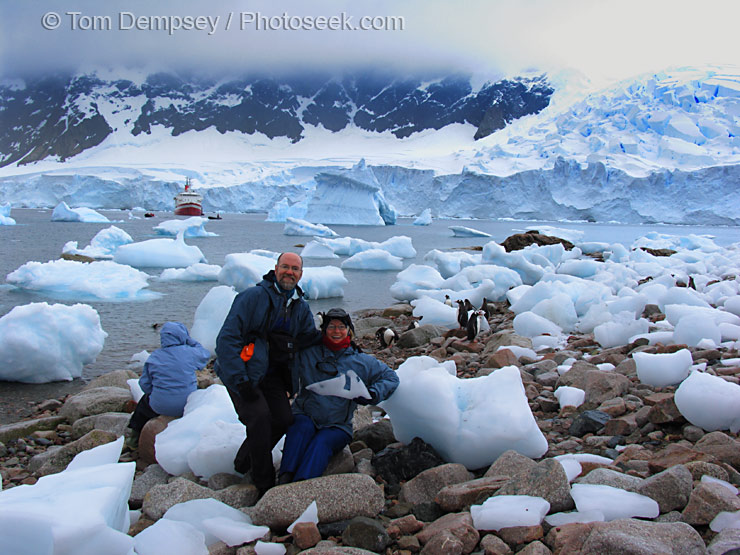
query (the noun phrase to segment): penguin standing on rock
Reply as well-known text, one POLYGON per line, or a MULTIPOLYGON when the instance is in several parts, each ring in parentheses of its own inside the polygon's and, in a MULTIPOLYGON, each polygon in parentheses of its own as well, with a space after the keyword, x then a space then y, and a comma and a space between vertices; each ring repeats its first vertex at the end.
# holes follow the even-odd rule
POLYGON ((481 309, 484 313, 484 316, 486 319, 490 318, 490 310, 488 306, 488 303, 485 297, 484 297, 481 304, 481 309))
POLYGON ((481 330, 481 322, 484 318, 484 314, 482 310, 478 310, 472 314, 468 321, 467 326, 467 339, 470 341, 475 341, 476 337, 477 337, 481 330))
POLYGON ((461 328, 466 328, 468 321, 468 312, 462 300, 457 300, 458 305, 457 314, 457 320, 461 328))
POLYGON ((398 340, 398 335, 396 331, 391 328, 381 327, 376 331, 376 337, 380 343, 381 347, 384 348, 389 347, 398 340))
POLYGON ((423 317, 424 316, 420 316, 418 320, 414 319, 413 318, 405 331, 409 331, 416 328, 420 327, 419 319, 420 321, 423 317))

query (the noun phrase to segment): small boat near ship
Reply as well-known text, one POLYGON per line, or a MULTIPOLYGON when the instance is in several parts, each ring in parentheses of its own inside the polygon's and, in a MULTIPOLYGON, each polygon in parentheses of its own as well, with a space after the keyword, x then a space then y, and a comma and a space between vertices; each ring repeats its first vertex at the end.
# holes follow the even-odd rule
POLYGON ((190 179, 186 177, 186 182, 184 191, 179 193, 174 197, 175 202, 175 206, 174 215, 203 216, 202 205, 202 195, 192 190, 190 179))

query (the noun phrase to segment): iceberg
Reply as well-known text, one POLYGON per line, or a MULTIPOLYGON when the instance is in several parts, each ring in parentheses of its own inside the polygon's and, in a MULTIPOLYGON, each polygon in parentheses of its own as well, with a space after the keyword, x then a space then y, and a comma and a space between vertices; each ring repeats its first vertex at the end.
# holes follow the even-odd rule
POLYGON ((403 266, 403 262, 401 258, 394 256, 385 250, 377 249, 370 249, 356 254, 341 263, 341 267, 347 269, 372 270, 400 270, 403 266))
POLYGON ((208 263, 199 247, 187 245, 184 241, 184 232, 180 231, 175 239, 152 239, 121 246, 116 251, 113 258, 115 262, 136 267, 163 267, 185 268, 199 262, 208 263))
POLYGON ((431 209, 427 208, 414 220, 413 225, 422 226, 426 226, 431 225, 432 220, 431 213, 431 209))
POLYGON ((102 329, 98 313, 91 307, 80 303, 70 306, 58 304, 50 305, 46 302, 17 306, 0 319, 0 355, 4 363, 0 366, 0 380, 28 383, 45 383, 55 381, 68 381, 81 376, 83 366, 94 361, 103 348, 107 333, 102 329))
POLYGON ((321 224, 313 224, 304 220, 291 217, 286 217, 285 221, 284 234, 294 236, 305 236, 328 237, 336 237, 339 235, 329 228, 321 224))
POLYGON ((57 222, 72 222, 95 223, 110 223, 109 219, 96 211, 92 209, 83 207, 72 209, 62 200, 53 210, 51 220, 57 222))
POLYGON ((15 225, 16 221, 10 217, 11 207, 11 203, 3 203, 5 204, 0 203, 0 225, 15 225))
POLYGON ((206 231, 204 226, 208 222, 208 218, 195 216, 182 220, 168 220, 161 223, 153 228, 157 234, 162 235, 176 237, 180 231, 184 231, 184 237, 218 237, 216 233, 206 231))
POLYGON ((31 260, 6 276, 7 282, 19 288, 34 291, 60 299, 66 299, 120 301, 141 300, 155 298, 161 294, 142 290, 148 286, 148 274, 129 266, 111 261, 98 261, 87 263, 60 259, 43 263, 31 260))
POLYGON ((454 237, 490 237, 491 235, 485 232, 471 228, 463 226, 449 226, 449 228, 453 233, 454 237))
POLYGON ((115 226, 111 226, 100 231, 94 236, 89 245, 82 249, 78 249, 78 241, 69 241, 63 246, 63 254, 73 254, 86 256, 98 259, 112 259, 115 252, 122 245, 133 243, 133 238, 127 233, 121 229, 115 226))
POLYGON ((167 268, 160 274, 159 281, 217 281, 221 270, 221 266, 201 263, 196 263, 185 268, 167 268))
POLYGON ((365 161, 361 161, 350 169, 328 170, 317 174, 314 178, 316 186, 307 208, 305 219, 312 223, 358 225, 394 225, 397 217, 395 209, 386 201, 381 186, 371 169, 366 166, 365 161))

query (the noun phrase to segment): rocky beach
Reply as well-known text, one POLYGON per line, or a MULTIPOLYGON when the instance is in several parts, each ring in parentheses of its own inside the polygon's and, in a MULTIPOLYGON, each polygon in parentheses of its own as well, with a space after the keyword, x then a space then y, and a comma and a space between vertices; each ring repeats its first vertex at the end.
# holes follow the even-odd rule
MULTIPOLYGON (((459 333, 427 324, 401 333, 396 344, 382 349, 374 335, 380 326, 404 331, 413 320, 411 305, 401 304, 384 309, 362 311, 354 315, 360 346, 395 368, 411 356, 425 355, 455 362, 458 378, 475 378, 509 365, 518 367, 532 414, 548 442, 548 452, 537 461, 508 450, 489 467, 473 471, 442 459, 429 444, 417 439, 406 445, 396 442, 390 420, 378 417, 382 409, 361 407, 356 414, 353 443, 334 458, 322 478, 272 488, 260 499, 248 475, 215 474, 205 482, 193 474, 170 476, 155 462, 154 436, 168 425, 163 416, 147 424, 137 450, 124 450, 120 461, 136 461, 136 473, 128 507, 141 510, 141 517, 128 532, 133 536, 155 523, 171 506, 193 499, 216 499, 249 515, 255 524, 270 527, 263 540, 283 544, 288 553, 334 553, 443 554, 652 553, 736 553, 740 548, 740 529, 730 527, 716 534, 709 525, 719 513, 740 511, 740 497, 728 484, 740 485, 740 440, 727 430, 708 433, 686 421, 674 403, 675 386, 658 388, 639 382, 633 357, 636 352, 663 353, 688 348, 684 345, 648 345, 645 340, 607 349, 600 348, 591 334, 569 336, 566 347, 548 352, 539 361, 514 354, 511 349, 497 350, 500 345, 531 347, 530 339, 515 334, 507 302, 489 303, 491 329, 470 342, 459 333), (582 463, 582 471, 572 483, 608 486, 643 495, 657 502, 660 514, 652 518, 619 518, 605 522, 503 527, 497 530, 476 530, 470 508, 499 495, 528 495, 548 500, 551 514, 576 509, 568 476, 555 457, 566 454, 591 454, 606 458, 582 463), (553 392, 561 385, 585 390, 585 399, 582 405, 561 407, 553 392), (288 534, 286 528, 315 499, 319 523, 300 523, 288 534), (569 371, 560 374, 557 367, 569 359, 575 359, 569 371), (596 366, 606 363, 615 367, 607 372, 596 366)), ((137 377, 131 370, 118 370, 95 379, 78 393, 36 404, 32 418, 0 427, 0 469, 4 489, 35 483, 39 477, 62 471, 77 453, 111 441, 123 434, 134 403, 125 380, 137 377)), ((722 364, 722 360, 738 358, 737 350, 689 348, 694 362, 707 362, 706 372, 733 383, 740 383, 740 367, 722 364)), ((255 554, 255 541, 238 547, 218 542, 209 545, 209 554, 255 554)), ((219 381, 208 368, 199 374, 199 387, 205 388, 219 381)), ((658 307, 648 305, 643 315, 655 323, 664 317, 658 307)))

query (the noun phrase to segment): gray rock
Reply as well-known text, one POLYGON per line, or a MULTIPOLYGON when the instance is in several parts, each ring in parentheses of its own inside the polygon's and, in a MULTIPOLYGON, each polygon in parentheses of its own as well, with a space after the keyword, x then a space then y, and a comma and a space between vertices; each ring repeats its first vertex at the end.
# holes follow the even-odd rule
MULTIPOLYGON (((459 513, 448 513, 435 520, 415 535, 425 547, 431 543, 434 547, 433 539, 441 535, 450 534, 454 537, 458 538, 462 544, 462 548, 461 553, 470 553, 474 550, 480 539, 480 533, 474 528, 472 518, 469 512, 463 512, 459 513)), ((444 552, 430 546, 430 550, 425 552, 441 553, 444 552)), ((444 541, 440 547, 444 547, 444 541)))
POLYGON ((578 415, 573 421, 569 429, 570 435, 580 437, 588 433, 595 433, 602 429, 611 418, 607 413, 595 410, 586 410, 578 415))
POLYGON ((132 414, 117 412, 108 412, 101 414, 97 414, 81 418, 72 424, 72 436, 78 438, 95 429, 111 432, 117 436, 124 435, 132 414))
POLYGON ((516 553, 519 555, 553 555, 549 548, 540 541, 535 541, 530 543, 521 550, 516 553))
POLYGON ((360 474, 341 474, 312 479, 271 488, 257 503, 251 513, 253 522, 258 525, 266 525, 273 529, 283 529, 289 525, 315 500, 317 504, 319 522, 326 523, 349 519, 358 516, 374 517, 383 509, 385 500, 383 492, 371 477, 360 474))
POLYGON ((715 457, 719 460, 736 468, 740 468, 740 441, 737 440, 720 431, 714 431, 703 436, 695 445, 696 450, 709 454, 715 457))
POLYGON ((446 486, 466 482, 473 479, 473 474, 466 469, 462 464, 452 463, 442 465, 428 469, 403 484, 399 497, 400 501, 416 504, 433 502, 440 490, 446 486))
POLYGON ((560 376, 559 376, 558 372, 552 371, 548 372, 541 372, 535 376, 535 381, 541 385, 554 387, 558 381, 560 376))
POLYGON ((354 458, 348 446, 345 446, 342 450, 331 457, 327 466, 323 474, 324 476, 328 475, 350 473, 354 470, 355 464, 354 458))
POLYGON ((373 457, 372 464, 378 473, 388 484, 396 484, 412 478, 427 469, 441 465, 445 463, 441 456, 429 445, 421 439, 417 437, 409 444, 398 448, 390 446, 373 457))
POLYGON ((621 489, 632 492, 638 492, 638 489, 642 483, 643 479, 605 468, 595 468, 584 476, 576 480, 577 483, 582 484, 605 485, 621 489))
POLYGON ((505 329, 492 334, 486 342, 486 346, 483 352, 483 355, 488 355, 497 351, 500 346, 518 346, 532 349, 532 343, 531 339, 517 334, 511 329, 505 329))
POLYGON ((236 484, 242 483, 242 478, 234 474, 222 472, 213 475, 207 480, 209 488, 217 491, 236 484))
POLYGON ((462 555, 470 552, 465 550, 465 547, 461 539, 456 536, 449 530, 443 530, 429 540, 419 553, 422 555, 462 555))
POLYGON ((114 434, 100 430, 93 430, 81 438, 56 449, 50 449, 31 458, 29 462, 29 470, 41 476, 57 473, 65 469, 75 456, 81 452, 113 441, 117 438, 114 434))
POLYGON ((384 317, 395 317, 405 315, 410 316, 413 312, 413 306, 407 303, 397 303, 384 309, 382 315, 384 317))
POLYGON ((511 548, 499 537, 493 534, 486 534, 480 541, 480 546, 486 555, 507 555, 513 552, 511 548))
POLYGON ((303 555, 375 555, 374 552, 363 549, 344 546, 338 546, 328 541, 321 541, 316 547, 300 552, 303 555))
POLYGON ((551 512, 567 511, 574 508, 575 504, 570 494, 570 485, 562 465, 554 459, 546 459, 537 464, 534 468, 520 472, 503 485, 494 495, 526 495, 542 497, 550 503, 551 512))
POLYGON ((644 480, 637 490, 637 493, 648 496, 656 501, 659 505, 661 513, 665 513, 675 510, 682 510, 687 504, 692 491, 693 482, 691 473, 684 465, 676 465, 664 471, 654 475, 644 480))
POLYGON ((67 420, 62 416, 53 416, 28 420, 0 426, 0 442, 6 443, 6 442, 30 435, 35 431, 50 430, 54 430, 57 426, 67 420))
POLYGON ((373 337, 378 328, 392 326, 393 320, 386 318, 372 316, 370 317, 362 318, 355 321, 353 323, 357 337, 373 337))
MULTIPOLYGON (((658 523, 633 519, 620 519, 609 522, 599 522, 582 525, 574 524, 562 527, 558 530, 567 534, 561 542, 548 542, 554 552, 565 553, 592 553, 602 555, 653 555, 658 553, 665 554, 705 554, 705 544, 698 532, 686 523, 658 523)), ((558 529, 552 528, 551 533, 558 529)))
POLYGON ((434 500, 444 512, 457 512, 469 509, 472 504, 480 504, 486 499, 491 496, 509 480, 509 476, 494 476, 490 477, 484 477, 444 487, 438 493, 434 500))
POLYGON ((724 555, 731 551, 734 554, 733 550, 740 552, 740 529, 732 529, 728 528, 718 533, 710 543, 707 550, 707 555, 724 555))
POLYGON ((577 360, 570 368, 568 371, 561 375, 560 381, 557 383, 558 387, 565 386, 576 387, 585 391, 586 373, 591 371, 600 372, 598 368, 594 364, 581 360, 577 360))
POLYGON ((391 422, 387 419, 382 419, 374 423, 359 430, 355 431, 353 438, 356 441, 362 441, 376 453, 383 450, 389 445, 396 442, 391 422))
POLYGON ((583 387, 585 394, 585 399, 584 403, 590 404, 592 406, 597 406, 605 401, 618 397, 628 392, 631 384, 629 378, 617 373, 597 370, 586 372, 583 387))
POLYGON ((391 542, 390 537, 381 523, 373 519, 366 517, 356 517, 351 520, 342 534, 342 543, 347 546, 359 548, 378 553, 382 553, 391 542))
POLYGON ((252 506, 255 504, 259 496, 259 490, 252 484, 235 484, 214 492, 212 497, 232 507, 239 509, 243 507, 252 506))
POLYGON ((131 492, 129 499, 129 504, 131 508, 137 509, 141 507, 146 493, 155 486, 159 485, 163 485, 167 483, 170 476, 159 464, 152 464, 147 467, 144 472, 134 479, 131 492))
POLYGON ((513 450, 508 450, 499 456, 489 468, 484 475, 485 477, 502 476, 514 477, 520 472, 527 471, 535 468, 538 464, 531 459, 513 450))
POLYGON ((124 369, 106 373, 91 380, 83 389, 83 391, 93 389, 100 387, 117 387, 131 391, 126 380, 133 379, 138 379, 139 375, 132 370, 124 369))
POLYGON ((166 484, 153 486, 146 494, 143 500, 142 511, 144 515, 154 520, 161 518, 168 509, 177 504, 195 499, 202 499, 215 497, 213 490, 196 484, 188 480, 181 478, 177 478, 171 482, 166 484))
POLYGON ((110 412, 125 412, 126 405, 132 398, 130 391, 117 387, 106 386, 85 390, 73 396, 69 397, 60 410, 59 415, 64 417, 70 422, 74 422, 85 416, 110 412))
POLYGON ((430 342, 433 338, 441 336, 448 330, 443 328, 429 324, 410 330, 406 331, 400 334, 397 344, 397 347, 407 349, 422 346, 430 342))
POLYGON ((682 513, 684 522, 693 525, 704 525, 708 524, 716 517, 719 512, 725 511, 732 512, 740 510, 740 498, 723 485, 715 483, 700 483, 691 493, 688 503, 682 513))

